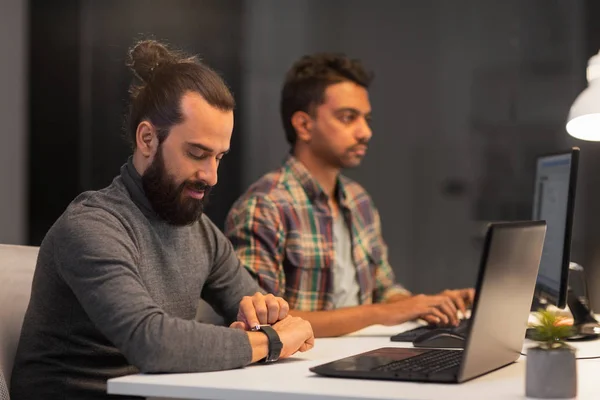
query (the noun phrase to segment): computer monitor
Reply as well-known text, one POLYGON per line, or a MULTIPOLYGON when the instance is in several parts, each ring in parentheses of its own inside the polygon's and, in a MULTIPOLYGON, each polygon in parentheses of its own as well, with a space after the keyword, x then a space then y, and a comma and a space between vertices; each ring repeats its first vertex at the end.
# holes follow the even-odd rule
POLYGON ((565 152, 539 156, 536 160, 535 179, 532 220, 545 220, 547 224, 547 230, 536 286, 532 309, 536 310, 541 307, 548 305, 554 305, 562 309, 566 306, 567 298, 571 243, 571 238, 579 157, 579 149, 575 147, 565 152))

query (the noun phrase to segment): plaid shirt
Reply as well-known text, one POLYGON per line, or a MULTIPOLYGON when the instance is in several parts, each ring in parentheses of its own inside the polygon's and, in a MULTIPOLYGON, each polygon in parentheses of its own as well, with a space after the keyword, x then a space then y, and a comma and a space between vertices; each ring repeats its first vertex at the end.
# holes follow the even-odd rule
MULTIPOLYGON (((333 219, 327 196, 305 167, 294 156, 290 156, 281 168, 264 176, 249 189, 233 206, 226 220, 225 233, 231 241, 242 263, 266 291, 285 298, 293 309, 305 311, 329 310, 335 308, 332 300, 334 256, 333 219)), ((338 203, 352 234, 352 253, 360 289, 359 302, 363 304, 382 302, 397 294, 410 294, 407 290, 394 282, 394 274, 388 262, 387 247, 382 238, 379 215, 370 197, 358 183, 340 175, 336 192, 338 203)))

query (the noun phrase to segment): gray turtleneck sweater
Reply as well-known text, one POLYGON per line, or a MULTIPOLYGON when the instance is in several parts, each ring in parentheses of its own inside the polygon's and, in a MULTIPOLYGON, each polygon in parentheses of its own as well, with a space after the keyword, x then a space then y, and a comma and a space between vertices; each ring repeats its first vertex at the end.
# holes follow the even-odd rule
POLYGON ((130 159, 110 186, 102 190, 83 193, 75 199, 48 232, 41 245, 33 282, 31 298, 25 317, 11 381, 12 400, 50 399, 106 399, 106 379, 139 372, 193 372, 232 369, 247 365, 251 360, 251 347, 246 333, 239 330, 199 323, 194 320, 198 299, 203 298, 229 320, 234 320, 242 297, 261 290, 240 264, 229 242, 206 216, 191 226, 177 227, 160 220, 153 211, 142 189, 141 179, 130 159))

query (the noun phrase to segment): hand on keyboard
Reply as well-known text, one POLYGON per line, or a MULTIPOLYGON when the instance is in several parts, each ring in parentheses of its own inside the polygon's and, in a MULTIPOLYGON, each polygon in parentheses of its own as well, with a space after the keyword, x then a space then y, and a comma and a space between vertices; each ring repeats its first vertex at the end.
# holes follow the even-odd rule
POLYGON ((429 318, 427 316, 423 318, 423 317, 418 319, 422 322, 426 322, 428 324, 424 326, 434 329, 439 328, 454 328, 462 325, 462 324, 470 319, 470 310, 467 310, 467 313, 464 314, 458 310, 457 315, 458 325, 453 325, 449 323, 445 325, 443 322, 439 322, 433 321, 429 318))
POLYGON ((450 290, 446 290, 440 293, 440 295, 449 297, 453 302, 457 310, 464 314, 467 312, 467 308, 473 304, 475 292, 471 287, 466 289, 450 290))
POLYGON ((431 325, 438 327, 455 327, 460 320, 464 319, 466 315, 470 315, 470 310, 468 309, 472 306, 474 297, 474 289, 459 289, 457 290, 446 290, 438 294, 438 296, 443 296, 449 298, 456 312, 456 317, 457 323, 453 323, 451 319, 449 322, 441 321, 430 315, 426 315, 421 318, 431 325))
POLYGON ((458 323, 458 315, 456 307, 453 301, 448 296, 442 295, 434 295, 432 296, 419 294, 391 303, 377 305, 383 308, 382 318, 383 318, 382 324, 387 325, 395 325, 419 318, 425 319, 428 323, 456 326, 458 323))
POLYGON ((429 325, 421 326, 405 331, 399 333, 391 337, 391 341, 402 342, 411 342, 413 341, 422 335, 431 332, 435 330, 446 330, 452 333, 458 334, 466 337, 469 328, 470 320, 468 319, 462 319, 458 326, 454 327, 446 328, 439 326, 429 325))

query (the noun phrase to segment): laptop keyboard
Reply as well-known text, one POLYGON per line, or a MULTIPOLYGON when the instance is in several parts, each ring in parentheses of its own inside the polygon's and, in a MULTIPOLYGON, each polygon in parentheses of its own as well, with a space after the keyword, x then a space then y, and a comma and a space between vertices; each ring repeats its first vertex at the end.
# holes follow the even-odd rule
POLYGON ((432 350, 415 356, 373 368, 373 371, 382 371, 389 372, 393 371, 414 372, 429 374, 439 372, 447 369, 454 368, 460 365, 464 351, 444 350, 432 350))
POLYGON ((398 334, 391 337, 391 341, 402 342, 411 342, 421 335, 425 333, 430 332, 433 330, 442 330, 463 335, 465 335, 469 327, 470 319, 461 319, 457 327, 446 327, 442 328, 430 325, 426 326, 421 326, 398 334))

